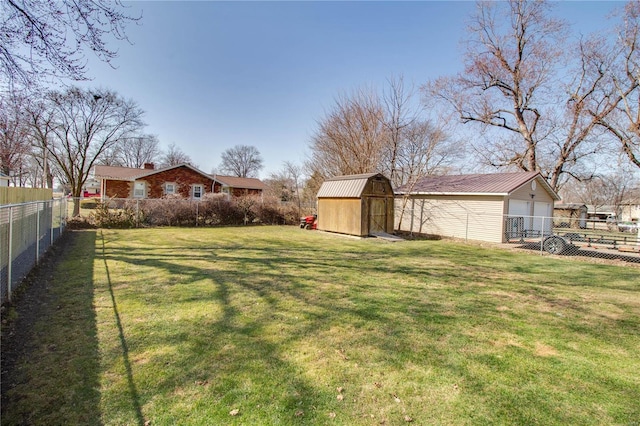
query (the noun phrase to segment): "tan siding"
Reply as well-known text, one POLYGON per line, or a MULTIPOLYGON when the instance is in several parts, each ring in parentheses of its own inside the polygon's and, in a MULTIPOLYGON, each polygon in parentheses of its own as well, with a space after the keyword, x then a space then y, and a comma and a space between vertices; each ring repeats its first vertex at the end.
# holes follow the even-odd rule
MULTIPOLYGON (((499 196, 465 196, 461 197, 449 196, 434 196, 420 197, 416 196, 408 201, 400 230, 474 240, 497 242, 503 242, 503 216, 504 205, 503 198, 499 196)), ((399 197, 396 201, 396 217, 400 216, 400 209, 403 201, 399 197)))
POLYGON ((532 183, 528 182, 510 194, 509 198, 513 199, 531 201, 531 194, 535 194, 533 200, 537 202, 546 202, 553 203, 553 199, 549 193, 545 190, 544 186, 538 183, 535 190, 531 190, 531 184, 532 183))
POLYGON ((362 235, 361 230, 361 223, 362 215, 360 199, 338 199, 324 198, 318 200, 318 230, 356 235, 362 235))

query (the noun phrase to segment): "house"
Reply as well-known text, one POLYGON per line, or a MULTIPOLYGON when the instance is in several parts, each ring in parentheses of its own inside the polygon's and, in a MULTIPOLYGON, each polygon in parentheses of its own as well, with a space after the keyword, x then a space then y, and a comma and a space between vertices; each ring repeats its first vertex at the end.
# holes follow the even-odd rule
POLYGON ((619 220, 625 222, 640 222, 640 203, 631 201, 622 203, 619 207, 619 220))
POLYGON ((225 193, 236 196, 244 194, 255 195, 260 195, 265 187, 263 183, 257 179, 249 178, 240 178, 227 176, 209 175, 186 163, 158 169, 151 163, 146 163, 143 168, 134 168, 98 165, 94 169, 93 177, 100 182, 100 193, 102 198, 132 198, 136 199, 159 198, 176 195, 196 200, 200 200, 206 193, 225 193))
POLYGON ((8 187, 9 185, 10 177, 2 172, 0 172, 0 187, 8 187))
POLYGON ((221 192, 235 196, 248 195, 261 195, 266 188, 266 185, 258 179, 254 178, 245 178, 230 176, 213 175, 214 180, 221 185, 221 190, 216 192, 221 192))
POLYGON ((317 195, 318 201, 318 216, 317 229, 326 231, 359 236, 366 236, 380 232, 389 233, 393 232, 394 220, 394 196, 392 187, 388 178, 378 173, 342 176, 328 179, 322 184, 317 195))
POLYGON ((478 174, 439 176, 427 176, 410 185, 405 185, 396 189, 396 230, 492 242, 507 242, 512 239, 545 234, 551 231, 554 202, 560 199, 539 172, 516 172, 512 173, 478 174))

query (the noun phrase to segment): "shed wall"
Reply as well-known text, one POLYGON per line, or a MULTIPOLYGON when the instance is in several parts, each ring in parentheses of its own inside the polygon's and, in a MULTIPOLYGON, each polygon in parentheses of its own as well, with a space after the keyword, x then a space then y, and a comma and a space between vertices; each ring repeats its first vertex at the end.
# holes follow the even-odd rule
POLYGON ((503 226, 504 198, 500 196, 427 196, 414 195, 409 198, 403 213, 402 208, 403 201, 401 197, 396 198, 396 229, 405 231, 474 240, 494 242, 502 242, 504 237, 503 226))
POLYGON ((362 224, 362 204, 361 199, 331 198, 323 198, 318 200, 318 224, 317 226, 319 230, 362 236, 363 235, 362 224))

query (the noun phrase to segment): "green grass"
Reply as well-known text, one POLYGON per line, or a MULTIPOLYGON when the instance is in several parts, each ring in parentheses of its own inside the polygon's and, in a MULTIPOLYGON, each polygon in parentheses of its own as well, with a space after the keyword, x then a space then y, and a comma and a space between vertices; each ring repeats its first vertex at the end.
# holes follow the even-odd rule
POLYGON ((209 425, 293 425, 298 424, 385 425, 472 425, 483 424, 636 425, 640 424, 640 269, 500 250, 447 241, 415 241, 390 244, 379 240, 358 240, 288 227, 254 227, 250 228, 101 230, 76 232, 73 252, 57 270, 52 288, 60 306, 35 325, 42 333, 32 345, 41 352, 21 361, 21 374, 3 409, 2 424, 209 425))

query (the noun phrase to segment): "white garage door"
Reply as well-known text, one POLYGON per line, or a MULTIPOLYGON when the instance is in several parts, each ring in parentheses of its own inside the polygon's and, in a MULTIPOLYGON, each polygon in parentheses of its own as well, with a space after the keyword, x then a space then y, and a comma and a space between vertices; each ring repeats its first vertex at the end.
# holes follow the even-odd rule
POLYGON ((551 233, 552 227, 552 218, 551 203, 541 202, 534 202, 534 210, 533 229, 537 231, 544 231, 544 234, 548 234, 551 233))

